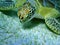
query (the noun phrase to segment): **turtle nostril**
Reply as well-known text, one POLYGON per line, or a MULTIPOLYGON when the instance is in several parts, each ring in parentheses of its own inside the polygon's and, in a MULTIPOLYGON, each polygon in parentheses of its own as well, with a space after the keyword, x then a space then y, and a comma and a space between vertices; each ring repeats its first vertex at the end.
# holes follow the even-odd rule
POLYGON ((19 20, 20 18, 20 16, 22 16, 18 14, 19 20))
POLYGON ((20 15, 19 18, 20 20, 20 15))

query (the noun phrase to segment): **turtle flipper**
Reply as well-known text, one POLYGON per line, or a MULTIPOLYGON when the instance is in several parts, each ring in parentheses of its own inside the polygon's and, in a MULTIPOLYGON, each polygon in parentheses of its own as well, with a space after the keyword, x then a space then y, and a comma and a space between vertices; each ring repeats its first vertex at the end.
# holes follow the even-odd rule
POLYGON ((27 0, 21 0, 23 1, 19 0, 0 0, 0 10, 9 10, 17 8, 23 5, 26 1, 27 0))
POLYGON ((7 0, 2 0, 4 1, 1 0, 0 3, 0 10, 7 10, 11 9, 15 7, 15 5, 14 1, 10 0, 9 1, 7 0))
POLYGON ((54 32, 57 34, 60 34, 60 17, 55 18, 49 17, 51 18, 45 18, 45 22, 48 27, 54 32))

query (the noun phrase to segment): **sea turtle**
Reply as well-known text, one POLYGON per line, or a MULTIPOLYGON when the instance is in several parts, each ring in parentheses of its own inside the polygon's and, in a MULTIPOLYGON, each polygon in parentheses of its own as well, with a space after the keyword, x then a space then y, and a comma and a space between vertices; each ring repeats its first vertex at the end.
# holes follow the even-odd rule
MULTIPOLYGON (((55 8, 46 7, 45 2, 44 2, 44 6, 41 4, 42 2, 41 2, 42 0, 31 0, 29 1, 29 0, 0 0, 0 10, 11 10, 17 8, 18 9, 20 7, 20 9, 18 10, 18 15, 21 21, 21 22, 27 22, 30 21, 31 19, 33 19, 33 18, 40 18, 40 19, 44 19, 47 26, 54 32, 58 34, 60 34, 60 23, 59 23, 59 20, 60 20, 59 18, 60 18, 60 14, 59 14, 59 11, 56 10, 55 8), (41 1, 39 2, 39 1, 41 1)), ((47 0, 47 1, 51 1, 51 0, 47 0)), ((55 4, 52 2, 52 4, 55 4)), ((58 4, 58 7, 60 7, 58 4)), ((54 7, 51 5, 52 7, 54 7)), ((44 0, 45 1, 45 0, 44 0)))
MULTIPOLYGON (((60 34, 60 21, 59 17, 60 19, 60 15, 59 11, 52 7, 47 6, 49 7, 47 7, 42 5, 39 1, 40 0, 31 0, 29 1, 28 1, 25 3, 24 4, 18 11, 18 15, 20 19, 20 20, 23 24, 25 21, 25 23, 29 21, 34 18, 44 19, 46 24, 50 29, 51 30, 57 34, 60 34)), ((51 1, 52 0, 50 0, 50 1, 51 1)))

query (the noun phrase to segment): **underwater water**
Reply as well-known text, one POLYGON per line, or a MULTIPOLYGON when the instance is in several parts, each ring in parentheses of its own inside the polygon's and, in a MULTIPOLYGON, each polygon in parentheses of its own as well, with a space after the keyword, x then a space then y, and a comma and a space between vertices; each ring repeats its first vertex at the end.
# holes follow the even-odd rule
MULTIPOLYGON (((6 12, 4 11, 0 11, 0 45, 60 45, 60 35, 58 35, 56 34, 51 31, 50 30, 46 25, 44 21, 45 20, 37 19, 33 19, 29 22, 25 24, 24 23, 23 27, 17 15, 17 12, 16 12, 12 10, 6 12)), ((43 0, 38 0, 41 1, 42 4, 44 6, 56 8, 59 12, 60 11, 59 8, 60 10, 60 5, 58 5, 58 1, 60 1, 60 0, 56 1, 58 0, 54 1, 56 0, 48 0, 50 1, 44 0, 42 1, 43 0), (51 1, 51 3, 48 2, 51 1), (53 4, 55 5, 52 5, 53 4)), ((33 3, 32 1, 34 0, 28 0, 33 3)), ((59 17, 59 19, 60 19, 60 18, 59 17)))

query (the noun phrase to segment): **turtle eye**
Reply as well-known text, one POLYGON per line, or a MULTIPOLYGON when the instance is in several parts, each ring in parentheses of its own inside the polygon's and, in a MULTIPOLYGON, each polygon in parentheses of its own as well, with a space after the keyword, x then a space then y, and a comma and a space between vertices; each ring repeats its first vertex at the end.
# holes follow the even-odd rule
POLYGON ((22 19, 23 19, 23 17, 19 18, 22 19))
POLYGON ((19 19, 21 19, 22 21, 23 18, 19 12, 19 17, 18 15, 19 19))

